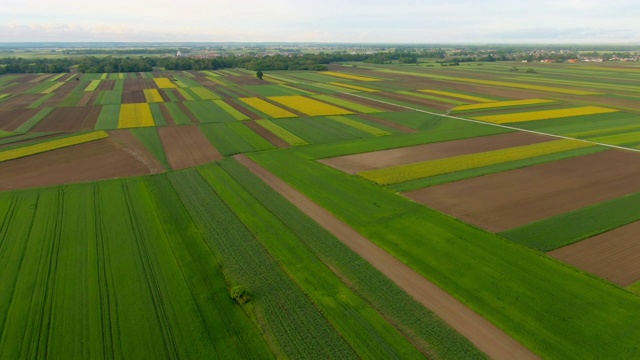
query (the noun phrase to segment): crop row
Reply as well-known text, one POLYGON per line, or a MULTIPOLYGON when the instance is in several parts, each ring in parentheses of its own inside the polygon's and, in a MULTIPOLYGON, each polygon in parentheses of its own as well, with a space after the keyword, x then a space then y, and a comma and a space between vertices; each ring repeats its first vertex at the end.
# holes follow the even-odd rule
POLYGON ((477 110, 499 108, 517 106, 521 106, 541 104, 554 102, 553 100, 541 99, 526 99, 524 100, 514 100, 495 102, 491 102, 476 104, 464 105, 456 107, 452 110, 456 111, 477 110))
POLYGON ((90 133, 62 138, 41 143, 3 151, 0 152, 0 162, 11 160, 41 153, 53 150, 80 144, 109 137, 109 135, 103 131, 96 131, 90 133))
POLYGON ((256 123, 268 130, 283 140, 291 145, 295 146, 302 145, 307 145, 308 142, 300 138, 294 134, 279 126, 269 120, 264 119, 262 120, 256 120, 256 123))
POLYGON ((445 174, 497 164, 525 159, 570 150, 593 146, 592 143, 565 139, 529 145, 516 147, 439 159, 360 172, 359 175, 382 185, 394 184, 427 177, 445 174))
POLYGON ((353 112, 303 96, 294 96, 279 96, 269 97, 269 99, 310 116, 342 115, 352 114, 353 112))
POLYGON ((308 293, 325 311, 338 329, 351 340, 352 346, 364 358, 422 357, 402 338, 389 329, 382 333, 388 320, 393 325, 428 357, 439 358, 483 358, 481 354, 465 339, 408 295, 395 284, 325 229, 307 216, 282 196, 234 160, 228 159, 218 164, 242 186, 237 190, 228 190, 230 202, 236 197, 238 193, 247 192, 265 208, 260 214, 257 206, 241 208, 237 213, 244 214, 245 222, 259 234, 262 241, 278 260, 296 271, 290 271, 304 287, 305 277, 311 278, 319 289, 310 289, 308 293), (329 272, 325 265, 329 267, 347 282, 352 289, 346 289, 334 275, 329 272), (372 305, 386 321, 361 302, 363 300, 372 305), (329 305, 323 298, 327 292, 331 294, 340 293, 340 297, 329 295, 329 305), (372 327, 361 328, 361 323, 369 323, 372 327), (255 221, 256 217, 265 220, 261 222, 255 221))
POLYGON ((265 332, 271 334, 276 345, 283 356, 290 358, 327 358, 349 359, 355 357, 352 351, 305 295, 293 282, 216 192, 226 190, 225 178, 218 178, 215 173, 203 171, 202 176, 195 169, 168 174, 169 179, 210 249, 217 255, 219 263, 233 285, 239 284, 251 292, 253 299, 250 303, 265 332), (207 180, 215 187, 210 186, 207 180))
POLYGON ((425 89, 420 90, 420 92, 430 93, 438 95, 442 95, 461 99, 479 102, 480 103, 490 103, 495 102, 495 100, 486 98, 457 93, 453 92, 437 90, 425 89))
POLYGON ((616 112, 620 110, 595 106, 585 106, 583 107, 579 107, 563 109, 545 110, 526 112, 513 113, 509 114, 492 115, 475 117, 476 120, 486 121, 498 124, 542 120, 571 117, 579 116, 600 114, 616 112))
POLYGON ((272 118, 283 118, 296 117, 298 116, 286 110, 272 104, 262 99, 255 97, 250 98, 240 98, 241 101, 256 109, 272 118))
POLYGON ((380 79, 350 74, 346 73, 329 71, 325 71, 321 73, 324 75, 328 75, 336 77, 348 79, 352 80, 365 81, 380 81, 380 79))

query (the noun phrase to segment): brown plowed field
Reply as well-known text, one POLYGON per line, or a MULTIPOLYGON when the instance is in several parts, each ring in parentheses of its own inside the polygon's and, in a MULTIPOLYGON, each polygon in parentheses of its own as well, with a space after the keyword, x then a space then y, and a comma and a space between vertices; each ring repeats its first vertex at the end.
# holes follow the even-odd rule
POLYGON ((368 114, 358 114, 357 116, 365 120, 366 120, 380 124, 388 127, 393 128, 402 132, 409 133, 414 133, 418 131, 416 130, 388 120, 378 118, 372 115, 368 114))
POLYGON ((127 91, 141 91, 144 89, 157 88, 155 82, 151 82, 147 79, 129 79, 125 81, 124 80, 124 85, 123 90, 126 94, 127 91))
POLYGON ((4 162, 0 162, 0 187, 0 191, 65 184, 79 182, 122 177, 145 175, 150 173, 148 168, 125 150, 123 146, 108 138, 88 143, 60 149, 19 159, 4 162))
POLYGON ((399 101, 407 103, 419 105, 438 110, 448 110, 454 107, 454 105, 442 102, 406 95, 390 92, 377 92, 376 95, 380 97, 399 101))
POLYGON ((63 131, 69 132, 74 131, 89 130, 93 129, 101 110, 102 106, 88 106, 86 107, 61 107, 55 109, 31 129, 31 131, 40 132, 63 131))
POLYGON ((101 91, 109 91, 114 89, 115 81, 116 80, 102 80, 100 83, 100 84, 96 90, 101 91))
POLYGON ((197 126, 174 126, 170 127, 165 127, 157 128, 162 141, 169 164, 175 170, 196 166, 222 159, 223 157, 213 146, 204 135, 197 126))
POLYGON ((0 108, 5 109, 21 109, 26 108, 33 103, 45 95, 41 94, 19 94, 14 97, 0 103, 0 108))
POLYGON ((291 145, 261 126, 257 123, 253 121, 245 121, 244 124, 265 139, 275 146, 279 148, 289 148, 291 145))
POLYGON ((550 252, 549 255, 562 261, 623 286, 629 286, 640 279, 640 221, 639 221, 570 245, 550 252))
POLYGON ((161 104, 158 104, 162 114, 166 121, 168 125, 174 125, 176 124, 175 121, 171 115, 171 114, 164 104, 163 103, 159 103, 161 104))
POLYGON ((635 192, 640 191, 640 154, 619 150, 610 150, 603 152, 479 177, 408 192, 404 195, 414 200, 492 232, 501 232, 519 226, 635 192))
POLYGON ((387 103, 383 103, 378 101, 365 98, 358 96, 353 95, 344 93, 337 93, 332 95, 346 100, 351 101, 376 108, 386 111, 390 112, 401 111, 406 111, 406 108, 387 103))
POLYGON ((248 75, 244 75, 242 76, 229 76, 225 77, 225 81, 226 80, 237 85, 265 85, 265 81, 261 80, 254 76, 248 75))
POLYGON ((200 122, 196 116, 188 109, 184 103, 181 102, 177 104, 180 109, 187 117, 191 123, 196 124, 200 123, 200 122))
POLYGON ((14 131, 26 121, 40 111, 40 109, 12 109, 14 110, 0 108, 0 129, 6 131, 14 131))
POLYGON ((122 94, 122 103, 146 103, 146 99, 142 90, 125 90, 122 94))
POLYGON ((139 161, 145 165, 152 174, 162 173, 166 170, 163 165, 152 154, 137 137, 135 137, 129 130, 113 130, 109 131, 110 139, 124 146, 126 151, 139 161))
POLYGON ((333 215, 244 155, 239 155, 235 158, 307 215, 330 232, 351 249, 388 277, 415 299, 442 319, 461 334, 469 339, 474 345, 494 359, 537 359, 537 356, 489 322, 428 280, 358 233, 347 224, 338 219, 333 215))
POLYGON ((82 107, 90 105, 92 105, 95 101, 99 93, 95 92, 88 92, 83 95, 83 97, 77 102, 76 106, 82 107))
POLYGON ((551 137, 524 132, 514 132, 510 133, 443 142, 386 150, 337 157, 320 160, 322 162, 335 168, 350 174, 354 174, 362 171, 382 168, 456 156, 538 143, 556 139, 551 137))

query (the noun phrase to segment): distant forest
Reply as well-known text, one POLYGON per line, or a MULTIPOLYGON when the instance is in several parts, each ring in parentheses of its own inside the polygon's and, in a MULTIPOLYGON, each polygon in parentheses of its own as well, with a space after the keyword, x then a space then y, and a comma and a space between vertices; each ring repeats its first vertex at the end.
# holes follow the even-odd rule
POLYGON ((214 70, 226 68, 245 68, 249 70, 310 70, 319 71, 326 70, 329 63, 343 61, 361 61, 375 63, 381 63, 396 60, 403 62, 417 62, 417 54, 404 51, 389 52, 372 54, 346 54, 342 53, 326 54, 282 55, 264 56, 260 57, 231 55, 208 58, 180 57, 101 57, 89 56, 78 59, 42 59, 0 58, 0 64, 5 64, 0 70, 0 74, 11 73, 60 73, 69 71, 70 66, 77 65, 80 73, 140 72, 151 71, 155 67, 161 67, 167 70, 214 70))

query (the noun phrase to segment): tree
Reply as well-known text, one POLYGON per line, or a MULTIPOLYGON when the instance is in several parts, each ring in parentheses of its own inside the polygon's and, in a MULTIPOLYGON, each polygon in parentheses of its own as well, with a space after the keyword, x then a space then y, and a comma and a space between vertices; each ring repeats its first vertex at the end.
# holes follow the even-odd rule
POLYGON ((259 70, 256 72, 256 76, 261 80, 262 80, 264 74, 263 73, 261 70, 259 70))

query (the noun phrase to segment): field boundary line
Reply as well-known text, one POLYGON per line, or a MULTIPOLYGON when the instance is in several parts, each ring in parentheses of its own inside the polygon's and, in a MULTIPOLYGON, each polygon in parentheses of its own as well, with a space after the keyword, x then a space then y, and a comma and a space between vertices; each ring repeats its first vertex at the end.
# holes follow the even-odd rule
POLYGON ((539 359, 535 354, 487 320, 411 268, 359 233, 328 211, 245 155, 240 154, 233 157, 305 214, 329 231, 341 241, 400 287, 416 300, 443 320, 450 326, 468 339, 479 349, 494 359, 539 359))

